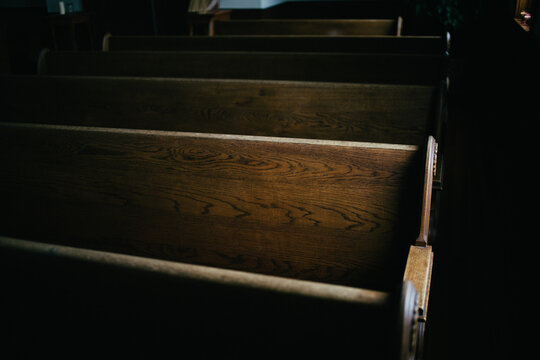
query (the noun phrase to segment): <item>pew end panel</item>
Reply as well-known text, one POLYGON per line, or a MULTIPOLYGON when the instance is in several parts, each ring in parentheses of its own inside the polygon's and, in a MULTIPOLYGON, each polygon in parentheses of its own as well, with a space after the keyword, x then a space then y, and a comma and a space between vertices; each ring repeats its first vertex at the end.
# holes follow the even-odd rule
POLYGON ((433 263, 433 251, 431 245, 423 246, 418 246, 412 245, 410 249, 407 259, 404 275, 404 280, 410 281, 414 286, 418 293, 419 320, 426 323, 427 317, 431 279, 433 263))

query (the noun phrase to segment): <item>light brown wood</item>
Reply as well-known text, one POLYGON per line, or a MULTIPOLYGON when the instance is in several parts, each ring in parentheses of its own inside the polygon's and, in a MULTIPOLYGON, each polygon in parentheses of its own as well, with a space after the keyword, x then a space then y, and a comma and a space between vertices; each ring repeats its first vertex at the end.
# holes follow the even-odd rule
POLYGON ((431 283, 431 279, 433 263, 433 252, 431 246, 411 246, 407 259, 404 275, 404 279, 412 282, 416 289, 419 297, 418 300, 420 312, 419 315, 422 321, 426 321, 427 317, 428 303, 431 283))

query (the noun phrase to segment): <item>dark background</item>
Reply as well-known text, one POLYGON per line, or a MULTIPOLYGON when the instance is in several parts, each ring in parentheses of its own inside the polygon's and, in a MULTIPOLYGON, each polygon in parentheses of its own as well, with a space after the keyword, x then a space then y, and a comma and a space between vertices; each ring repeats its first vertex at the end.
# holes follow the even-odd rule
MULTIPOLYGON (((445 143, 445 173, 438 236, 433 243, 435 261, 426 334, 425 359, 518 359, 519 342, 525 330, 521 325, 531 312, 524 299, 533 297, 533 283, 523 285, 522 280, 528 272, 534 241, 536 192, 534 179, 536 136, 533 124, 538 121, 539 38, 537 27, 526 33, 513 20, 517 0, 445 0, 431 1, 380 1, 289 3, 264 11, 237 11, 235 17, 295 17, 316 18, 393 17, 397 14, 403 15, 405 34, 443 34, 446 30, 451 32, 449 114, 445 143)), ((83 2, 84 9, 94 14, 93 50, 100 50, 102 36, 108 32, 119 35, 186 35, 188 30, 185 18, 188 0, 155 0, 153 13, 151 1, 121 1, 87 0, 83 2)), ((35 73, 38 52, 53 45, 47 23, 45 6, 16 7, 11 0, 0 8, 0 63, 4 73, 35 73)), ((92 48, 85 27, 76 30, 81 50, 92 48)), ((66 48, 70 45, 66 38, 60 38, 60 48, 66 48)), ((36 4, 35 0, 20 3, 36 4)), ((540 9, 538 4, 533 20, 540 9)))

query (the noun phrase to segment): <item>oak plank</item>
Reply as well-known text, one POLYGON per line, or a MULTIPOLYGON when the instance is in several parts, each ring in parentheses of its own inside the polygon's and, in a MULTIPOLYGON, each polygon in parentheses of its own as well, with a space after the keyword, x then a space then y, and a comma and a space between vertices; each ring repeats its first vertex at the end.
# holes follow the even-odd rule
POLYGON ((4 121, 142 129, 288 137, 424 145, 427 136, 436 132, 441 118, 435 115, 441 87, 421 85, 357 84, 256 80, 179 79, 119 77, 49 76, 0 76, 0 87, 5 90, 0 102, 4 115, 4 121))
POLYGON ((401 275, 408 246, 418 235, 424 160, 420 147, 334 141, 252 137, 137 130, 1 123, 1 158, 6 171, 0 182, 4 207, 10 210, 0 224, 6 235, 98 249, 281 276, 381 289, 391 286, 401 275))

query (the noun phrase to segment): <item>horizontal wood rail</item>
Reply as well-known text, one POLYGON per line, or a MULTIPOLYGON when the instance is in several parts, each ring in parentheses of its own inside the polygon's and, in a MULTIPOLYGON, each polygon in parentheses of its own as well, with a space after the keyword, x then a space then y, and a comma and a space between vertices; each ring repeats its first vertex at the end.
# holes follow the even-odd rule
POLYGON ((50 257, 67 259, 104 266, 141 271, 159 276, 170 277, 182 282, 187 280, 192 281, 265 291, 287 295, 293 295, 335 302, 356 304, 373 308, 390 306, 390 294, 386 292, 308 281, 252 273, 163 260, 81 248, 10 238, 0 236, 0 247, 5 250, 12 250, 50 257))
POLYGON ((320 35, 334 36, 337 35, 401 35, 402 19, 397 19, 270 19, 216 21, 214 24, 214 34, 218 35, 320 35))
POLYGON ((329 53, 265 52, 197 51, 148 51, 96 52, 44 51, 40 57, 38 74, 46 75, 124 76, 241 79, 315 81, 357 83, 362 82, 404 84, 436 84, 446 78, 445 61, 442 56, 429 54, 393 54, 329 53))
POLYGON ((103 40, 103 51, 256 51, 289 52, 337 52, 360 53, 414 53, 419 54, 423 53, 443 55, 447 49, 445 38, 438 36, 399 36, 395 35, 377 36, 332 36, 334 37, 311 35, 241 35, 201 36, 127 36, 106 34, 103 40))

